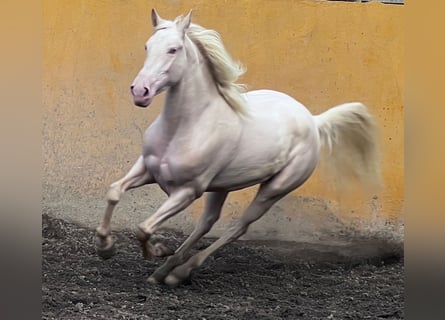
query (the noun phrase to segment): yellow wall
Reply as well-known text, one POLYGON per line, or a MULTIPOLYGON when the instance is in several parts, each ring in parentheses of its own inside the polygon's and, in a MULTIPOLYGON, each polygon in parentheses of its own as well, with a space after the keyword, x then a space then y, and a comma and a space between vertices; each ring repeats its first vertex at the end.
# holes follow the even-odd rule
MULTIPOLYGON (((349 101, 361 101, 369 106, 379 125, 385 188, 372 200, 351 191, 338 191, 335 182, 318 172, 301 188, 283 200, 260 222, 251 231, 251 236, 264 236, 287 239, 297 238, 296 233, 322 238, 325 234, 354 226, 363 230, 382 231, 388 223, 394 227, 403 219, 403 91, 403 21, 404 7, 377 3, 348 3, 342 2, 268 0, 184 1, 44 0, 43 7, 44 34, 43 41, 44 95, 43 144, 44 162, 44 205, 56 215, 95 225, 102 213, 103 197, 109 184, 124 174, 140 153, 142 133, 159 112, 164 96, 159 96, 149 109, 134 108, 128 89, 144 60, 144 43, 151 33, 150 10, 154 6, 163 18, 173 18, 193 8, 193 18, 195 22, 220 32, 230 53, 247 66, 248 71, 242 80, 250 89, 269 88, 288 93, 304 104, 314 113, 319 113, 334 105, 349 101)), ((131 193, 123 207, 136 213, 117 212, 116 224, 136 223, 155 210, 164 197, 154 186, 131 193)), ((255 187, 232 194, 223 213, 223 222, 216 233, 245 207, 252 197, 255 187)), ((176 224, 188 231, 203 205, 199 200, 176 224)))

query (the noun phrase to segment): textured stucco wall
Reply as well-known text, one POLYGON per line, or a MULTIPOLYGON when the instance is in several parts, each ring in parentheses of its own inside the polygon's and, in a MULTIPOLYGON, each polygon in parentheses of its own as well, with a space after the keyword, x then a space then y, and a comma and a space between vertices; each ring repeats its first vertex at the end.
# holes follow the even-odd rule
MULTIPOLYGON (((142 132, 158 114, 164 97, 158 96, 148 110, 133 107, 128 87, 142 65, 144 57, 144 43, 151 33, 150 10, 154 6, 164 18, 173 18, 194 8, 193 20, 206 27, 219 30, 230 53, 245 64, 248 70, 242 81, 252 89, 269 88, 288 93, 303 103, 315 114, 339 103, 358 100, 368 105, 379 125, 385 187, 374 198, 361 195, 353 185, 347 190, 338 190, 336 180, 317 171, 305 185, 281 201, 261 220, 252 227, 247 237, 265 237, 302 240, 327 239, 355 230, 362 232, 399 234, 403 216, 403 90, 403 19, 404 7, 377 3, 348 3, 344 2, 267 0, 223 1, 148 1, 80 0, 76 1, 46 0, 43 4, 44 35, 43 40, 43 106, 44 209, 53 215, 95 226, 102 215, 107 186, 126 172, 140 153, 142 132)), ((114 217, 113 227, 133 227, 156 209, 165 197, 156 186, 146 186, 125 195, 114 217)), ((241 213, 253 195, 255 187, 231 194, 214 233, 218 234, 226 224, 241 213)), ((179 215, 167 226, 180 227, 188 233, 204 204, 200 199, 185 213, 179 215)))

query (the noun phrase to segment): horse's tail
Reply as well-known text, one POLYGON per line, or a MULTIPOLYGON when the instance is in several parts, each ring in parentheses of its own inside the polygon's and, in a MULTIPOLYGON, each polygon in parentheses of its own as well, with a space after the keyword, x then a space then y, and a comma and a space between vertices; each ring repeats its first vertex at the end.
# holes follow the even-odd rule
POLYGON ((314 117, 317 125, 322 145, 327 147, 327 153, 328 157, 327 164, 332 165, 342 182, 346 178, 351 176, 356 178, 367 186, 374 190, 381 185, 380 161, 377 143, 377 129, 373 119, 364 104, 357 102, 343 104, 332 108, 321 114, 314 117))

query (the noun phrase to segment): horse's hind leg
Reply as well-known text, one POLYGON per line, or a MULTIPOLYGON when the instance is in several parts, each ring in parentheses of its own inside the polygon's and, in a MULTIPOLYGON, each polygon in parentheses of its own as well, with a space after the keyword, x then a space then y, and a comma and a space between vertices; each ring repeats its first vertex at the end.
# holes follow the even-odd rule
POLYGON ((228 192, 209 192, 207 195, 204 211, 199 221, 194 230, 182 245, 176 250, 175 254, 167 258, 166 262, 161 266, 148 278, 148 282, 155 284, 161 283, 171 270, 177 266, 185 262, 186 254, 199 239, 208 232, 214 224, 219 218, 225 200, 227 196, 228 192))
POLYGON ((225 234, 211 245, 193 256, 183 264, 173 269, 170 273, 163 281, 170 286, 176 286, 188 278, 193 270, 201 266, 206 259, 213 253, 221 247, 237 239, 247 231, 249 225, 261 217, 279 200, 287 194, 298 187, 305 182, 312 172, 316 162, 311 162, 306 166, 301 166, 301 163, 308 163, 300 158, 295 158, 291 163, 278 174, 271 179, 261 185, 256 196, 245 212, 233 225, 229 227, 225 234))
POLYGON ((96 247, 98 255, 105 259, 111 257, 114 253, 114 241, 110 235, 111 231, 110 225, 113 212, 116 205, 119 201, 122 194, 126 191, 130 189, 154 182, 154 181, 151 175, 147 170, 144 164, 143 158, 141 155, 127 174, 121 179, 111 184, 106 197, 107 199, 107 205, 103 219, 96 231, 96 247))
POLYGON ((193 256, 183 264, 172 270, 164 280, 165 283, 170 286, 176 286, 188 278, 193 270, 201 266, 204 261, 213 253, 222 246, 235 240, 245 233, 249 225, 261 217, 281 197, 264 197, 260 189, 254 200, 249 206, 246 211, 233 225, 229 227, 225 234, 211 245, 193 256))

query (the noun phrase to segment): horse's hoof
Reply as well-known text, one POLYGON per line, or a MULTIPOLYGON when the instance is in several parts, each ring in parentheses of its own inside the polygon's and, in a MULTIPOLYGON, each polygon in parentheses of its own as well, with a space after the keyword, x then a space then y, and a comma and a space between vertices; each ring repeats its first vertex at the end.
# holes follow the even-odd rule
POLYGON ((178 286, 181 282, 177 277, 171 274, 164 279, 164 283, 170 287, 170 288, 174 288, 178 286))
POLYGON ((174 251, 162 243, 160 242, 156 243, 155 243, 152 248, 153 250, 153 255, 157 257, 162 257, 169 256, 175 253, 174 252, 174 251))
POLYGON ((116 250, 114 244, 111 248, 107 249, 103 249, 97 248, 97 253, 101 258, 105 260, 110 258, 114 256, 116 254, 116 250))
POLYGON ((192 269, 186 265, 179 265, 174 269, 165 277, 164 282, 164 283, 170 287, 176 287, 181 284, 185 282, 189 282, 191 274, 192 269))
POLYGON ((146 280, 147 282, 148 283, 152 285, 158 285, 162 283, 155 278, 156 277, 151 276, 146 280))
POLYGON ((96 245, 96 251, 97 253, 101 258, 105 260, 110 258, 115 255, 116 251, 115 245, 113 240, 111 238, 107 238, 104 244, 102 239, 99 239, 97 244, 96 245))

